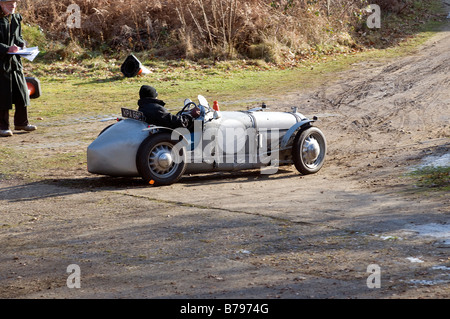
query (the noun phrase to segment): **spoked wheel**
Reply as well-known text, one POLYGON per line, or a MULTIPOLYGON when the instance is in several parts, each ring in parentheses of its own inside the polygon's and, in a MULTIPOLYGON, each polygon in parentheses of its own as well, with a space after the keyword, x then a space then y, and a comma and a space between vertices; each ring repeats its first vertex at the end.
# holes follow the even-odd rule
POLYGON ((317 127, 311 127, 303 131, 298 132, 293 145, 293 154, 292 154, 295 167, 301 173, 305 175, 315 173, 319 171, 323 165, 326 153, 326 140, 323 133, 317 127))
POLYGON ((137 154, 136 162, 139 173, 146 183, 157 185, 169 185, 178 181, 186 170, 186 151, 184 147, 175 147, 178 142, 177 140, 171 140, 171 133, 158 133, 160 134, 150 136, 142 142, 137 154))

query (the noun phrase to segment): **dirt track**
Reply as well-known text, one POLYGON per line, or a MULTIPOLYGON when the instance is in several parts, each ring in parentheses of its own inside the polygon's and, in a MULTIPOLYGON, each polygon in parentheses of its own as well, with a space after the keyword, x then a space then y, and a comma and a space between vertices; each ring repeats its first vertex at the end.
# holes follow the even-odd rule
MULTIPOLYGON (((313 91, 288 94, 278 106, 268 105, 273 109, 283 110, 297 104, 306 116, 319 115, 318 125, 327 137, 329 150, 326 164, 318 174, 304 177, 289 167, 274 175, 262 175, 257 171, 185 177, 175 185, 158 188, 144 186, 139 179, 119 179, 87 175, 84 162, 65 172, 49 170, 41 181, 0 180, 1 221, 0 226, 0 297, 5 298, 450 298, 450 268, 448 227, 450 223, 450 202, 447 194, 417 191, 404 174, 425 156, 449 154, 450 80, 450 25, 414 55, 385 63, 364 63, 338 75, 335 81, 313 91), (72 264, 80 265, 81 272, 81 288, 68 289, 66 268, 72 264), (379 265, 381 272, 381 288, 368 289, 366 282, 370 263, 379 265), (443 237, 422 236, 416 227, 430 224, 444 227, 448 234, 443 237)), ((17 134, 10 139, 0 139, 0 144, 42 152, 42 156, 56 152, 83 152, 100 129, 98 122, 70 124, 71 134, 66 133, 67 127, 43 123, 40 130, 31 134, 17 134)))

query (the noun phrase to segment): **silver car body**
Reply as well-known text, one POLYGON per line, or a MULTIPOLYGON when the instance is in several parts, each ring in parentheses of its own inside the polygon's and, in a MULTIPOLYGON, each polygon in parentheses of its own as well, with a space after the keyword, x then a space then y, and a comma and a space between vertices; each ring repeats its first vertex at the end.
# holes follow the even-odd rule
MULTIPOLYGON (((291 152, 293 139, 302 127, 314 121, 297 112, 295 108, 292 112, 269 112, 262 108, 243 111, 215 111, 206 106, 202 116, 196 120, 194 133, 184 132, 183 138, 189 154, 185 173, 195 173, 217 171, 229 171, 256 168, 274 164, 259 159, 257 155, 266 155, 277 151, 278 165, 292 164, 291 152), (245 144, 245 150, 244 158, 237 159, 233 152, 222 152, 226 156, 220 160, 204 156, 205 147, 211 147, 212 142, 217 149, 226 150, 228 145, 245 144), (225 137, 227 130, 233 132, 241 132, 246 134, 233 134, 231 143, 228 138, 217 138, 217 136, 225 137), (264 143, 267 149, 265 154, 260 152, 264 143)), ((126 177, 139 176, 136 160, 137 153, 142 142, 151 134, 155 134, 162 129, 167 131, 171 129, 152 126, 143 121, 127 118, 119 121, 108 128, 102 133, 89 146, 87 150, 87 164, 89 173, 104 175, 126 177)))

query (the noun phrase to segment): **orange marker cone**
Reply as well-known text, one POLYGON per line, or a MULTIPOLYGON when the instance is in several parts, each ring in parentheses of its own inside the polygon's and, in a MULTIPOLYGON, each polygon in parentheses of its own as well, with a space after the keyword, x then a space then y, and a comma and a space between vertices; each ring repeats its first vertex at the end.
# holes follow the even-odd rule
POLYGON ((213 104, 213 109, 216 111, 220 111, 220 110, 219 106, 218 101, 214 101, 213 104))

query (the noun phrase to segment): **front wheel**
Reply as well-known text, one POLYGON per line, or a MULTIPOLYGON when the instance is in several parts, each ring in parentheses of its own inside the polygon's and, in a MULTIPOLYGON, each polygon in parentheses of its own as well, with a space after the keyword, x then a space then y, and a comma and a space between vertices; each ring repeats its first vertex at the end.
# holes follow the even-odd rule
POLYGON ((293 154, 292 154, 295 167, 300 173, 306 175, 315 173, 319 171, 323 165, 326 153, 326 148, 327 148, 325 136, 317 127, 311 127, 307 129, 298 132, 294 140, 293 149, 293 154))
POLYGON ((184 173, 186 168, 186 149, 183 147, 178 147, 176 140, 172 140, 170 133, 158 133, 160 134, 150 136, 143 141, 137 152, 136 163, 139 174, 143 178, 146 183, 154 185, 169 185, 178 181, 184 173))

